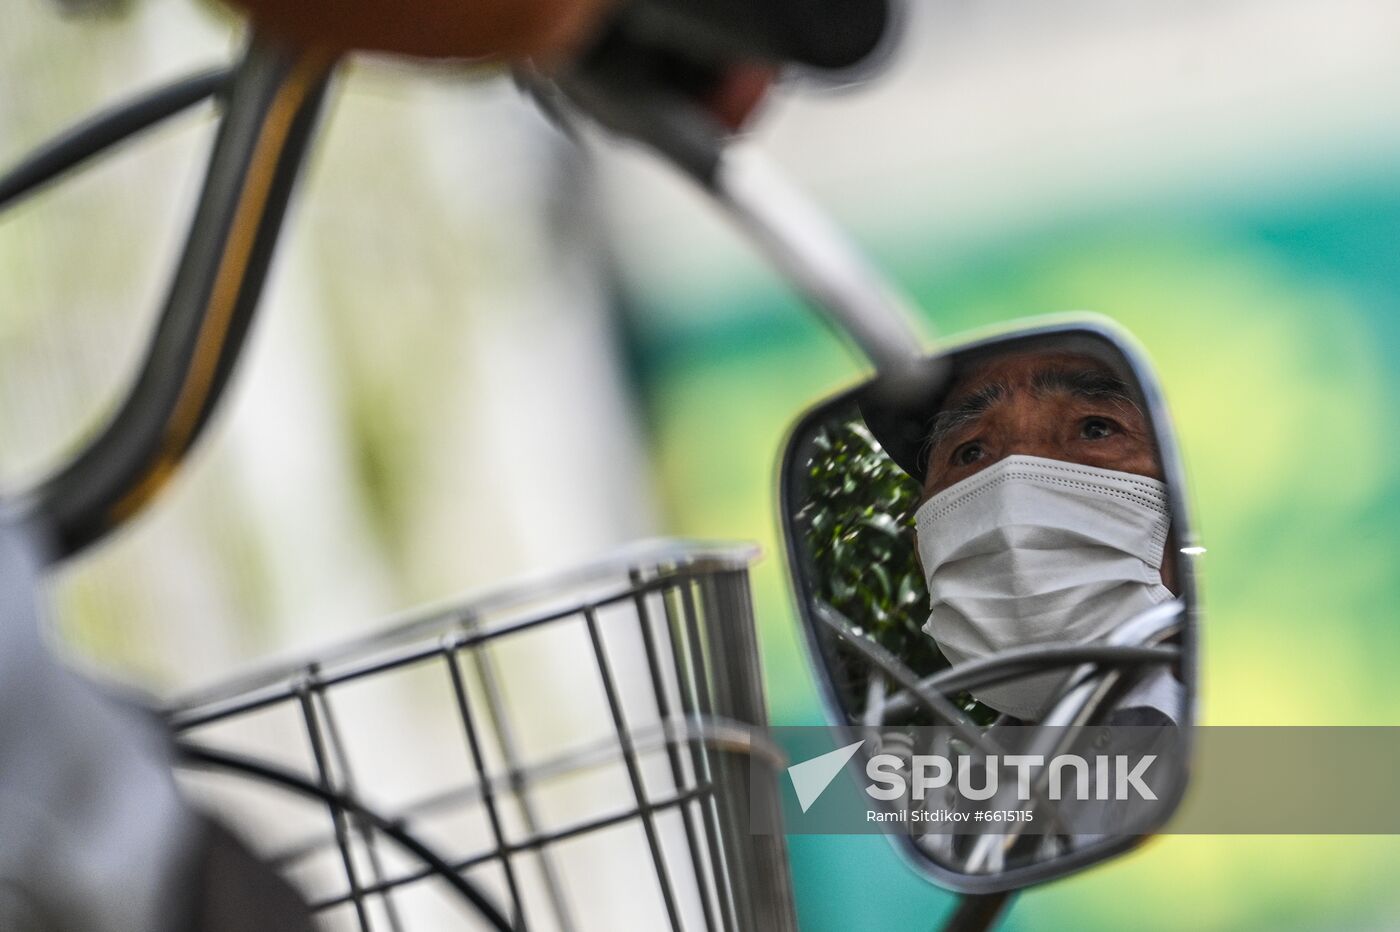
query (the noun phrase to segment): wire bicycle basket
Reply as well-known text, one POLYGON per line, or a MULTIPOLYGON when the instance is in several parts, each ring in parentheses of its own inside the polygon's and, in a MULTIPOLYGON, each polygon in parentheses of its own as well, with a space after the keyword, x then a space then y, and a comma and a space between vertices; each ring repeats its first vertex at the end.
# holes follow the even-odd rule
POLYGON ((783 758, 764 737, 766 721, 748 579, 754 548, 661 543, 642 546, 588 567, 428 612, 374 636, 327 650, 314 659, 276 665, 169 703, 166 711, 190 769, 182 778, 201 801, 245 828, 261 851, 302 891, 325 928, 417 932, 424 929, 488 928, 491 906, 515 929, 780 930, 796 928, 783 837, 750 832, 751 795, 775 789, 783 758), (488 901, 484 911, 453 895, 452 886, 488 901), (774 779, 750 780, 750 766, 765 768, 774 779))

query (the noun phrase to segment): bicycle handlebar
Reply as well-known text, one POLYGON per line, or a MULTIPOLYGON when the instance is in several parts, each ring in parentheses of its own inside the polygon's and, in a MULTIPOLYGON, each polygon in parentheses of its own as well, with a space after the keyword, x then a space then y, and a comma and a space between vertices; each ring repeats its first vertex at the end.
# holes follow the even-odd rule
MULTIPOLYGON (((97 540, 146 503, 168 478, 199 437, 229 380, 253 317, 297 171, 303 160, 332 63, 320 54, 282 49, 255 36, 229 82, 227 112, 215 141, 198 205, 161 315, 138 376, 121 405, 99 434, 62 470, 19 498, 18 510, 47 536, 51 560, 63 560, 97 540)), ((140 118, 122 123, 95 121, 109 145, 136 130, 193 102, 194 93, 213 88, 207 75, 151 108, 130 107, 140 118)), ((92 153, 95 132, 61 147, 69 167, 92 153)), ((53 158, 47 168, 47 178, 64 169, 64 158, 53 158)))
POLYGON ((215 95, 224 95, 234 72, 232 68, 219 68, 195 74, 97 114, 68 130, 39 148, 0 178, 0 211, 93 157, 157 123, 215 95))
POLYGON ((527 71, 519 79, 552 118, 571 131, 570 108, 583 112, 614 134, 644 144, 695 184, 838 335, 848 339, 895 391, 919 392, 942 375, 939 368, 922 364, 923 341, 911 303, 839 228, 795 186, 766 164, 760 154, 735 145, 729 130, 681 87, 669 86, 637 45, 621 42, 606 56, 588 56, 576 68, 548 79, 527 71))
MULTIPOLYGON (((323 53, 289 49, 255 34, 241 62, 231 71, 199 74, 95 119, 53 143, 0 182, 0 208, 131 135, 217 92, 225 98, 227 109, 212 150, 198 204, 154 334, 135 381, 109 421, 65 467, 13 501, 0 502, 0 509, 43 538, 43 556, 51 563, 70 557, 104 536, 152 498, 199 439, 231 377, 253 317, 295 180, 307 150, 334 60, 323 53)), ((873 297, 868 285, 880 281, 833 237, 797 238, 793 222, 777 223, 761 208, 748 223, 772 242, 763 244, 770 255, 789 253, 779 267, 799 282, 831 320, 855 338, 883 370, 917 354, 917 339, 900 329, 897 308, 873 297), (831 255, 841 258, 832 273, 831 255)), ((126 749, 136 765, 153 765, 168 777, 165 762, 133 741, 126 749)), ((499 928, 506 921, 464 883, 460 890, 499 928)), ((691 123, 688 111, 676 115, 675 128, 708 132, 708 124, 691 123)), ((36 737, 55 733, 55 728, 32 726, 22 732, 36 737)), ((170 825, 187 817, 177 802, 171 802, 170 825)), ((109 773, 105 782, 124 787, 140 784, 109 773)), ((62 693, 62 678, 45 675, 44 683, 62 693)), ((864 0, 866 8, 887 10, 887 0, 864 0)), ((720 200, 726 189, 711 176, 711 192, 720 200)), ((127 729, 111 728, 105 738, 115 742, 127 729)), ((731 13, 744 16, 743 2, 731 2, 731 13)), ((795 0, 784 7, 795 11, 811 4, 795 0)), ((839 57, 830 47, 809 54, 839 57)), ((719 136, 700 139, 704 145, 723 141, 719 136)), ((86 886, 95 894, 104 888, 94 881, 86 886)), ((52 769, 69 773, 77 768, 66 764, 52 769)), ((161 798, 177 800, 171 786, 161 798)), ((166 823, 151 819, 153 832, 166 823)))
MULTIPOLYGON (((159 490, 197 441, 228 383, 253 317, 292 188, 305 154, 334 59, 324 53, 291 50, 255 35, 234 73, 199 74, 104 115, 60 138, 0 181, 0 208, 96 153, 219 90, 227 95, 227 112, 216 139, 199 200, 163 311, 135 382, 113 416, 93 440, 57 473, 18 498, 16 509, 47 536, 47 551, 55 562, 76 554, 130 517, 159 490)), ((568 96, 608 127, 648 143, 701 186, 839 332, 849 336, 881 373, 912 372, 921 342, 895 292, 822 215, 770 171, 752 179, 753 157, 737 161, 726 151, 727 135, 701 108, 662 87, 635 88, 623 54, 621 71, 593 66, 566 75, 558 82, 568 96)), ((788 0, 759 12, 739 3, 705 1, 706 15, 728 23, 726 31, 776 43, 774 28, 799 10, 828 8, 811 0, 788 0)), ((862 0, 845 30, 828 30, 863 60, 888 30, 891 0, 862 0)), ((661 0, 645 9, 684 22, 699 9, 693 0, 661 0)), ((559 102, 541 80, 529 80, 530 87, 547 104, 559 102)), ((776 55, 801 59, 791 48, 776 55)))

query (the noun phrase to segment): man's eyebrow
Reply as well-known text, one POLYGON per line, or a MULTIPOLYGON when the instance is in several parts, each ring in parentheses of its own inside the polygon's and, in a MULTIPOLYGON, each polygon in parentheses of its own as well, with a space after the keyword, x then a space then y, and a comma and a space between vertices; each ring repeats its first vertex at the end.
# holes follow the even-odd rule
POLYGON ((1065 392, 1081 397, 1122 403, 1132 407, 1137 407, 1124 380, 1107 371, 1090 368, 1073 369, 1061 368, 1050 368, 1038 372, 1031 378, 1031 390, 1039 395, 1058 391, 1065 392))
POLYGON ((921 462, 926 465, 929 456, 949 435, 968 424, 976 421, 997 402, 1006 396, 1009 390, 1004 383, 989 383, 968 394, 952 407, 940 411, 932 420, 926 440, 920 453, 921 462))

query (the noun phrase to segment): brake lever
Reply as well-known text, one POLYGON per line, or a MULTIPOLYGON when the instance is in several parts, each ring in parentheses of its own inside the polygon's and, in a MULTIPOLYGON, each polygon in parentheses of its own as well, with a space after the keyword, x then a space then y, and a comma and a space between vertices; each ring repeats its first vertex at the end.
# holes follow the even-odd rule
POLYGON ((903 390, 918 390, 940 375, 920 364, 924 341, 917 327, 912 304, 811 199, 795 186, 757 150, 737 139, 727 126, 697 100, 651 79, 656 76, 624 59, 602 62, 596 58, 550 79, 531 71, 519 72, 517 80, 572 137, 579 138, 574 115, 582 112, 613 134, 645 145, 696 185, 839 336, 847 338, 889 384, 910 385, 903 390))

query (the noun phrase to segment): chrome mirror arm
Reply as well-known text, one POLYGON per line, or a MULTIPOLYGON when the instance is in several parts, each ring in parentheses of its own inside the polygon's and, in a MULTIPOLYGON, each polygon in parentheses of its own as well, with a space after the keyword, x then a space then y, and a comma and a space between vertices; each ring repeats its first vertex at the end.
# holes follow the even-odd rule
POLYGON ((757 149, 748 143, 735 143, 723 153, 713 177, 703 188, 718 208, 833 329, 850 340, 881 374, 898 374, 910 370, 920 358, 924 348, 911 303, 822 210, 757 149))
POLYGON ((737 140, 691 100, 661 90, 643 91, 623 76, 584 70, 548 78, 527 70, 517 73, 517 81, 567 133, 578 138, 575 116, 580 111, 615 135, 643 143, 679 173, 693 181, 779 273, 837 333, 848 339, 881 376, 928 375, 919 365, 925 348, 912 304, 816 204, 750 144, 737 140))

